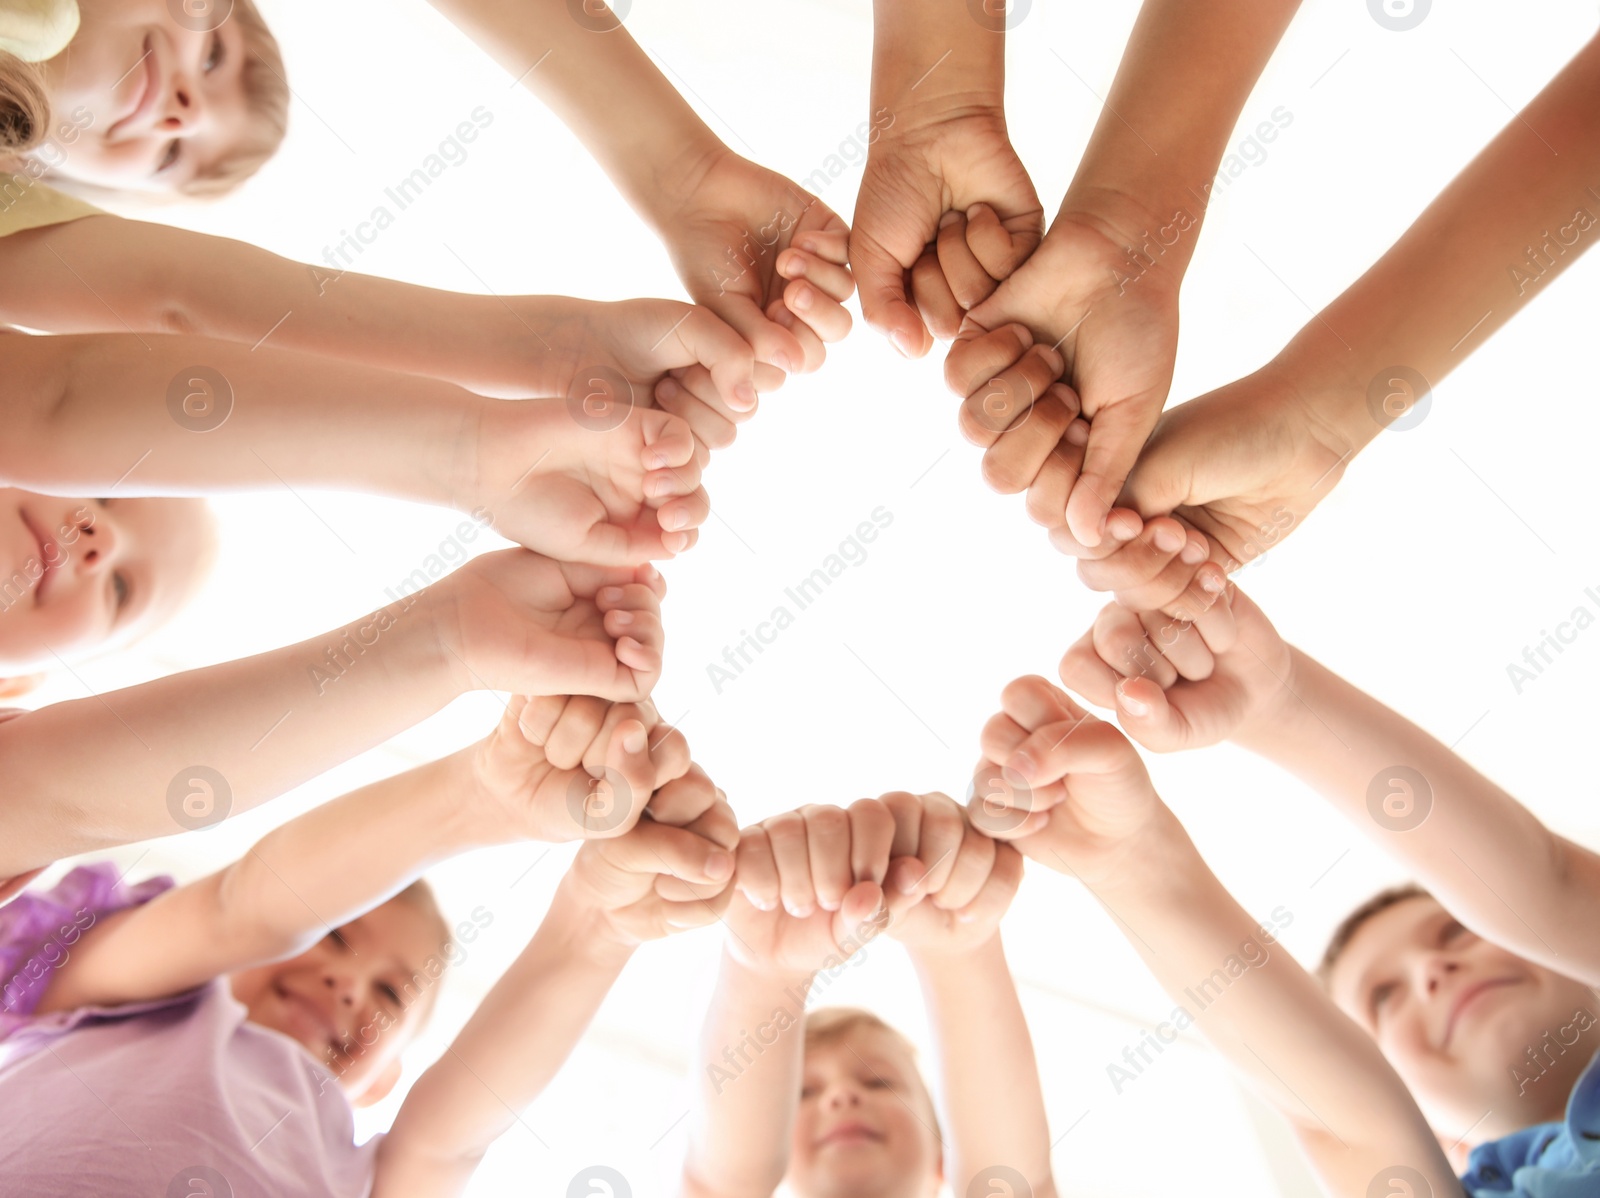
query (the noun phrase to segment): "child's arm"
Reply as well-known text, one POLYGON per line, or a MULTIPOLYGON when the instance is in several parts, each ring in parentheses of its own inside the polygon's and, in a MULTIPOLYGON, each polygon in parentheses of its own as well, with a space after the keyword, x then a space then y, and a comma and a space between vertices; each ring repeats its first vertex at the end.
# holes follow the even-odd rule
MULTIPOLYGON (((1118 923, 1170 997, 1227 1060, 1289 1120, 1329 1193, 1345 1198, 1366 1198, 1382 1172, 1401 1165, 1419 1171, 1437 1195, 1459 1192, 1459 1183, 1414 1100, 1371 1040, 1226 892, 1155 792, 1134 748, 1111 726, 1093 718, 1041 678, 1024 678, 1005 688, 1003 709, 984 729, 982 780, 1023 750, 1036 765, 1017 810, 1032 812, 1006 832, 1027 856, 1081 880, 1118 923)), ((1001 789, 987 796, 997 807, 1016 802, 1015 789, 1001 789)))
MULTIPOLYGON (((51 333, 179 334, 305 352, 367 366, 444 380, 487 396, 566 396, 579 369, 616 365, 656 374, 702 362, 714 377, 724 400, 742 408, 756 404, 752 351, 736 333, 709 312, 667 300, 630 302, 654 306, 659 327, 618 356, 606 335, 622 306, 554 296, 478 296, 421 287, 341 269, 291 261, 244 242, 102 214, 0 238, 0 274, 24 282, 0 295, 0 320, 51 333)), ((782 383, 775 371, 761 380, 768 388, 782 383)))
MULTIPOLYGON (((559 769, 510 717, 489 741, 361 789, 302 815, 268 834, 246 856, 216 873, 105 920, 86 936, 51 981, 37 1012, 132 1002, 173 994, 244 967, 298 955, 333 930, 378 905, 438 862, 475 847, 529 837, 573 839, 585 833, 570 811, 569 792, 582 793, 590 779, 579 769, 559 769), (522 773, 529 789, 505 785, 508 770, 522 773)), ((641 710, 619 706, 615 722, 601 710, 572 708, 559 735, 593 741, 618 789, 645 797, 688 768, 682 738, 662 737, 655 752, 649 749, 641 710)), ((532 706, 562 713, 561 700, 539 699, 532 706)))
POLYGON ((496 401, 472 395, 448 384, 291 353, 183 337, 19 337, 10 347, 0 405, 8 433, 0 446, 0 480, 53 494, 182 494, 300 486, 350 489, 485 512, 504 535, 564 559, 631 564, 686 549, 707 511, 691 429, 679 418, 658 411, 631 410, 595 426, 566 400, 496 401))
POLYGON ((65 856, 205 826, 253 807, 412 726, 466 691, 485 688, 527 693, 592 693, 629 701, 644 697, 660 673, 662 644, 658 596, 631 571, 559 565, 522 549, 477 557, 443 580, 346 627, 283 649, 174 676, 98 697, 56 704, 0 724, 0 774, 8 780, 0 815, 0 878, 18 874, 65 856))
POLYGON ((754 349, 757 360, 790 372, 817 369, 825 357, 825 345, 846 335, 851 320, 842 305, 855 288, 846 265, 849 230, 835 213, 802 187, 734 153, 704 124, 601 0, 585 0, 581 6, 561 0, 432 0, 433 4, 553 110, 583 142, 626 199, 663 240, 689 295, 731 325, 754 349))
POLYGON ((1231 602, 1221 602, 1191 631, 1166 620, 1148 631, 1140 616, 1113 605, 1103 612, 1093 633, 1072 648, 1062 666, 1063 681, 1092 701, 1117 707, 1122 725, 1140 742, 1158 750, 1231 740, 1290 771, 1323 795, 1363 833, 1407 865, 1448 910, 1479 934, 1530 959, 1591 984, 1600 984, 1600 955, 1589 929, 1600 914, 1600 855, 1552 833, 1530 811, 1427 733, 1285 642, 1251 599, 1230 587, 1231 602))
POLYGON ((650 807, 660 818, 642 821, 622 838, 586 843, 564 879, 547 915, 531 942, 486 998, 446 1053, 413 1086, 379 1152, 373 1195, 439 1198, 460 1193, 489 1147, 545 1088, 572 1050, 635 948, 642 942, 711 923, 727 908, 738 834, 731 809, 703 773, 697 770, 660 791, 650 807), (661 897, 666 884, 689 888, 688 896, 674 901, 661 897))
MULTIPOLYGON (((983 1171, 998 1166, 1020 1173, 1034 1198, 1054 1198, 1056 1190, 1050 1162, 1051 1144, 1036 1056, 999 934, 999 923, 1013 899, 1022 876, 1022 858, 1010 845, 994 841, 971 826, 961 808, 941 793, 920 796, 919 839, 938 835, 933 824, 954 825, 956 847, 943 853, 945 860, 922 884, 923 899, 891 924, 890 934, 906 946, 919 976, 931 1023, 941 1079, 939 1091, 946 1114, 945 1173, 953 1194, 968 1194, 983 1171)), ((915 844, 895 844, 895 855, 929 856, 915 844)))
MULTIPOLYGON (((1248 562, 1300 525, 1335 486, 1353 457, 1394 421, 1412 414, 1425 395, 1586 252, 1600 231, 1600 124, 1592 118, 1600 103, 1600 42, 1592 39, 1450 184, 1379 261, 1317 316, 1267 366, 1243 379, 1166 411, 1156 425, 1120 501, 1146 515, 1175 512, 1212 539, 1219 563, 1248 562)), ((1099 556, 1059 529, 1051 539, 1064 553, 1099 556)), ((1112 578, 1102 588, 1121 590, 1129 581, 1112 578)))
MULTIPOLYGON (((702 1030, 683 1186, 685 1198, 770 1198, 787 1171, 790 1135, 801 1091, 806 994, 820 968, 840 966, 883 929, 893 914, 914 904, 919 896, 888 882, 897 829, 894 813, 880 801, 861 800, 847 810, 813 805, 771 818, 742 833, 738 853, 737 891, 727 915, 729 932, 716 987, 702 1030)), ((897 881, 916 867, 897 864, 897 881)))

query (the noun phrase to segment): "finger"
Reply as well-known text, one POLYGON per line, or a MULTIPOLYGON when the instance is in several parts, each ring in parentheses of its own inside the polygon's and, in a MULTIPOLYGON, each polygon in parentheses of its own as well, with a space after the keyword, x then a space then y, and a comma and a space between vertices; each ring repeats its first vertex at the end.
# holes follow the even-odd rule
POLYGON ((1015 365, 1035 343, 1032 332, 1025 325, 1010 323, 991 331, 983 328, 966 318, 944 363, 944 377, 947 389, 964 400, 992 378, 1015 365))
POLYGON ((656 822, 679 826, 690 826, 714 809, 720 801, 718 790, 707 774, 697 765, 690 763, 681 775, 659 785, 647 806, 650 815, 656 822))
POLYGON ((1121 671, 1103 659, 1097 646, 1095 629, 1092 625, 1083 635, 1068 648, 1059 665, 1059 675, 1064 686, 1074 694, 1099 707, 1108 709, 1116 707, 1115 690, 1124 676, 1121 671))
POLYGON ((903 790, 884 794, 878 801, 888 810, 894 822, 894 833, 889 855, 891 860, 919 856, 924 805, 919 797, 903 790))
POLYGON ((911 271, 913 296, 916 306, 934 337, 947 340, 954 338, 960 328, 965 311, 956 298, 940 266, 936 250, 931 246, 921 254, 911 271))
MULTIPOLYGON (((720 398, 707 399, 690 386, 687 380, 693 369, 699 369, 697 381, 714 397, 709 374, 701 368, 692 368, 681 378, 666 376, 658 382, 655 389, 655 401, 660 408, 685 420, 698 441, 710 450, 721 449, 733 443, 737 431, 735 421, 723 412, 720 398)), ((696 454, 702 470, 708 463, 707 456, 696 454)))
POLYGON ((694 466, 694 440, 692 431, 686 422, 669 413, 637 408, 634 415, 641 423, 643 442, 640 464, 650 478, 656 472, 677 470, 682 474, 680 493, 691 490, 699 484, 698 471, 694 466))
MULTIPOLYGON (((850 230, 839 216, 830 213, 831 218, 824 227, 806 228, 810 212, 803 217, 791 243, 794 248, 824 262, 846 267, 849 263, 850 230)), ((835 296, 841 300, 849 298, 849 292, 835 296)), ((855 288, 853 275, 850 287, 855 288)))
POLYGON ((991 872, 996 852, 995 841, 981 832, 965 819, 961 821, 961 838, 953 853, 946 880, 930 897, 939 908, 945 910, 960 910, 973 901, 981 891, 991 872))
POLYGON ((533 697, 513 696, 507 710, 505 720, 515 725, 517 731, 530 745, 543 748, 547 743, 550 734, 556 726, 569 698, 568 696, 539 696, 533 697))
POLYGON ((982 461, 981 472, 987 484, 1000 494, 1014 494, 1032 489, 1042 471, 1055 454, 1063 434, 1075 415, 1075 411, 1067 406, 1059 393, 1069 390, 1057 384, 1048 388, 1042 398, 1033 405, 1031 413, 1008 431, 1004 432, 986 452, 982 461))
POLYGON ((985 448, 995 443, 1003 433, 1017 429, 1032 416, 1035 402, 1047 392, 1065 367, 1060 354, 1049 346, 1034 345, 1013 366, 981 384, 963 403, 960 415, 960 431, 971 443, 985 448))
POLYGON ((832 930, 836 944, 845 951, 846 958, 879 934, 889 925, 891 914, 881 887, 871 881, 861 881, 851 887, 833 918, 832 930))
POLYGON ((659 599, 665 598, 667 591, 667 584, 663 575, 652 564, 644 563, 635 568, 634 575, 634 580, 638 583, 647 587, 659 599))
POLYGON ((932 346, 932 339, 918 312, 907 302, 906 285, 907 274, 914 262, 901 262, 871 236, 862 232, 857 213, 858 226, 851 231, 849 242, 849 261, 860 292, 863 315, 870 326, 886 336, 903 357, 914 359, 924 356, 932 346))
POLYGON ((993 280, 1004 280, 1034 253, 1043 238, 1042 215, 1028 212, 1003 222, 991 205, 980 203, 969 207, 966 213, 966 240, 978 264, 993 280))
POLYGON ((672 500, 662 505, 657 512, 658 523, 664 532, 677 534, 703 526, 710 513, 709 495, 704 488, 699 488, 692 493, 672 500))
POLYGON ((769 317, 793 334, 801 348, 802 357, 795 373, 810 373, 819 369, 826 360, 827 348, 823 341, 811 327, 788 307, 782 295, 769 303, 769 317))
POLYGON ((648 751, 648 731, 640 720, 631 719, 620 722, 608 742, 604 773, 599 784, 591 793, 597 795, 603 789, 609 791, 610 809, 603 818, 602 837, 622 836, 636 825, 654 791, 654 767, 648 751))
POLYGON ((810 868, 806 822, 799 812, 789 812, 769 819, 765 824, 774 860, 776 864, 783 907, 792 917, 803 918, 814 912, 817 906, 810 868))
POLYGON ((1105 606, 1097 615, 1090 631, 1095 652, 1106 665, 1122 678, 1149 677, 1163 689, 1176 681, 1177 672, 1155 644, 1147 638, 1144 623, 1138 614, 1115 604, 1105 606))
POLYGON ((736 856, 735 886, 759 910, 771 912, 777 908, 781 900, 781 882, 769 835, 765 827, 758 825, 741 830, 736 856))
MULTIPOLYGON (((776 269, 781 276, 790 280, 807 280, 834 302, 842 304, 855 292, 855 280, 844 261, 835 262, 801 247, 797 238, 794 245, 780 253, 776 262, 776 269)), ((836 244, 848 241, 848 235, 834 235, 836 244)))
POLYGON ((796 372, 804 361, 802 348, 792 333, 768 317, 759 303, 748 295, 727 292, 707 303, 717 315, 735 330, 753 351, 756 361, 776 366, 787 374, 796 372))
POLYGON ((851 855, 851 828, 849 815, 845 810, 831 805, 809 805, 801 810, 805 818, 806 846, 811 872, 811 883, 818 905, 828 911, 838 911, 845 894, 854 883, 851 855))
POLYGON ((1009 908, 1020 886, 1024 870, 1024 860, 1019 852, 1009 844, 997 843, 992 867, 979 892, 959 913, 957 918, 960 923, 998 923, 1009 908))
MULTIPOLYGON (((1041 829, 1049 818, 1046 807, 1039 799, 1038 792, 1007 766, 988 758, 986 749, 986 757, 975 770, 966 814, 969 824, 985 837, 993 839, 1015 839, 1041 829)), ((998 721, 991 720, 985 739, 990 739, 989 733, 998 721)), ((1008 756, 1002 749, 997 755, 1003 762, 1008 756)), ((1016 729, 1017 734, 1024 742, 1028 735, 1016 729)))
MULTIPOLYGON (((607 723, 609 715, 618 707, 625 708, 629 705, 614 705, 594 696, 570 696, 545 740, 545 756, 552 765, 561 770, 572 770, 580 767, 607 723)), ((590 772, 597 774, 604 766, 604 744, 599 746, 592 764, 598 767, 590 772)))
POLYGON ((969 244, 967 220, 963 214, 951 212, 942 217, 936 244, 939 265, 957 304, 963 312, 970 309, 989 297, 998 286, 998 282, 983 266, 969 244))
POLYGON ((1201 564, 1207 560, 1209 547, 1204 538, 1173 517, 1161 516, 1148 520, 1139 535, 1108 556, 1095 560, 1079 561, 1078 576, 1091 590, 1115 592, 1119 603, 1136 610, 1162 609, 1186 590, 1201 564))
POLYGON ((665 364, 676 367, 699 363, 708 371, 723 402, 732 409, 742 411, 754 410, 757 400, 754 372, 756 354, 749 342, 707 307, 690 307, 657 341, 657 352, 671 357, 665 364), (669 341, 675 341, 682 349, 682 353, 670 354, 669 341))
MULTIPOLYGON (((1159 611, 1140 611, 1138 615, 1146 640, 1170 666, 1176 679, 1203 680, 1211 676, 1215 668, 1215 657, 1192 622, 1173 617, 1159 611)), ((1158 678, 1151 676, 1152 680, 1165 687, 1158 678)))
MULTIPOLYGON (((690 824, 685 825, 686 829, 710 843, 722 847, 735 861, 740 838, 736 817, 719 790, 714 805, 690 824)), ((656 893, 666 901, 681 902, 705 897, 705 890, 672 878, 657 878, 654 888, 656 893)))
POLYGON ((921 797, 923 810, 917 856, 925 865, 925 875, 921 883, 921 890, 924 895, 936 893, 948 884, 956 865, 967 830, 967 821, 960 806, 943 794, 933 793, 921 797))
POLYGON ((1122 490, 1160 410, 1146 413, 1141 403, 1127 402, 1097 408, 1089 420, 1089 439, 1085 448, 1082 470, 1067 505, 1067 522, 1075 537, 1084 545, 1097 546, 1103 537, 1105 521, 1122 490))
POLYGON ((807 280, 797 280, 789 283, 783 294, 783 302, 790 312, 803 323, 820 342, 829 343, 840 341, 849 333, 853 322, 849 312, 844 306, 807 280))
POLYGON ((895 820, 889 808, 879 801, 863 799, 853 802, 848 809, 850 836, 850 872, 852 881, 870 880, 881 886, 885 883, 895 835, 895 820))
POLYGON ((1081 463, 1081 451, 1062 438, 1052 449, 1027 491, 1025 507, 1030 518, 1052 532, 1065 526, 1065 507, 1081 463))
MULTIPOLYGON (((683 781, 694 767, 688 742, 681 732, 675 728, 660 726, 651 729, 649 750, 654 769, 654 784, 659 799, 659 792, 673 783, 690 786, 683 781)), ((683 826, 695 819, 704 807, 695 807, 696 803, 707 804, 714 799, 715 788, 710 786, 710 794, 687 791, 681 796, 674 790, 674 797, 689 804, 681 808, 671 800, 651 801, 651 807, 659 821, 683 826)))
POLYGON ((633 873, 670 876, 699 889, 702 896, 708 899, 720 891, 734 874, 736 860, 725 848, 688 830, 646 821, 607 846, 607 856, 618 867, 633 873))

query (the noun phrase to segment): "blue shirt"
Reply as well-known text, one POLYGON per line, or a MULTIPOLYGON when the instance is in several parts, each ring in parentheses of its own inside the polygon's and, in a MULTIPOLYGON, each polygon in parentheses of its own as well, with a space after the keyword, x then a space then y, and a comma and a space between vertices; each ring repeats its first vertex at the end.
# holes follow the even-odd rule
POLYGON ((1467 1192, 1475 1198, 1600 1198, 1600 1053, 1596 1054, 1580 1077, 1570 1097, 1564 1121, 1536 1125, 1476 1147, 1470 1155, 1468 1171, 1462 1179, 1467 1192))

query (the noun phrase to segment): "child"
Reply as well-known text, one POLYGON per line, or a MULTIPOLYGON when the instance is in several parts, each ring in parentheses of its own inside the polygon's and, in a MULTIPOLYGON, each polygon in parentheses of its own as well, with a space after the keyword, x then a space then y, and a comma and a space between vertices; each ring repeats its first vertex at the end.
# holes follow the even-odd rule
MULTIPOLYGON (((1321 970, 1334 1003, 1373 1038, 1406 1085, 1472 1193, 1582 1193, 1595 1182, 1569 1180, 1587 1172, 1596 1073, 1583 1070, 1594 1049, 1592 987, 1600 977, 1586 912, 1594 905, 1600 857, 1550 832, 1532 814, 1431 737, 1284 642, 1248 597, 1232 589, 1191 625, 1110 608, 1062 662, 1062 680, 1094 702, 1115 705, 1129 734, 1155 750, 1199 746, 1227 738, 1278 763, 1321 792, 1369 836, 1406 861, 1428 888, 1389 893, 1354 914, 1335 937, 1321 970)), ((1023 746, 1022 776, 1043 768, 1043 759, 1023 746)), ((1361 1070, 1345 1068, 1353 1083, 1371 1082, 1361 1070)))
MULTIPOLYGON (((946 381, 966 399, 962 422, 999 463, 984 465, 1013 491, 1028 489, 1028 514, 1049 528, 1056 548, 1079 557, 1102 558, 1139 532, 1138 516, 1175 513, 1210 539, 1220 564, 1247 562, 1297 527, 1335 486, 1352 458, 1394 421, 1408 417, 1442 379, 1589 249, 1600 210, 1595 178, 1600 160, 1600 126, 1591 118, 1600 102, 1600 37, 1595 37, 1459 175, 1378 263, 1310 322, 1271 363, 1249 376, 1163 413, 1143 399, 1098 405, 1086 396, 1081 409, 1091 425, 1053 443, 1022 414, 1050 381, 1054 358, 1028 363, 1033 338, 973 323, 947 362, 946 381), (1101 450, 1140 451, 1125 489, 1114 472, 1084 465, 1090 436, 1101 450), (1005 412, 1005 419, 982 419, 987 404, 1005 412), (1065 510, 1070 493, 1074 515, 1069 529, 1065 510)), ((997 302, 976 313, 992 323, 1007 317, 997 302)), ((1046 420, 1063 424, 1077 415, 1054 409, 1046 420)), ((1128 287, 1129 299, 1141 297, 1149 278, 1128 287)), ((1132 583, 1117 575, 1103 585, 1118 590, 1132 583)), ((1130 372, 1147 360, 1130 352, 1130 372)))
POLYGON ((785 1181, 798 1198, 847 1193, 883 1198, 931 1198, 948 1179, 955 1194, 986 1193, 991 1179, 1009 1178, 1014 1192, 1053 1197, 1047 1124, 1033 1050, 996 929, 1020 882, 1020 857, 976 831, 947 796, 895 793, 840 809, 815 805, 772 818, 742 832, 736 885, 719 979, 701 1037, 702 1059, 683 1186, 690 1198, 769 1198, 785 1181), (943 1136, 908 1043, 874 1017, 848 1012, 805 1012, 808 993, 885 928, 906 945, 918 972, 939 1047, 948 1137, 943 1136))
POLYGON ((230 0, 225 4, 168 4, 163 0, 9 0, 0 12, 0 169, 12 174, 6 202, 48 174, 106 189, 207 195, 228 192, 253 174, 277 151, 285 132, 290 94, 278 45, 251 0, 230 0))
POLYGON ((725 906, 737 833, 721 793, 690 762, 680 735, 656 727, 653 713, 534 699, 485 743, 326 804, 272 832, 240 861, 198 882, 172 889, 164 878, 126 888, 104 866, 78 869, 56 892, 8 909, 5 943, 24 980, 7 986, 10 1056, 0 1070, 0 1092, 12 1095, 13 1131, 0 1151, 8 1185, 40 1197, 102 1191, 163 1193, 181 1178, 223 1178, 234 1194, 444 1195, 459 1194, 488 1146, 550 1081, 638 943, 713 921, 725 906), (602 759, 615 796, 635 795, 629 819, 581 848, 537 934, 442 1058, 413 1086, 390 1133, 358 1147, 352 1142, 351 1105, 376 1101, 399 1081, 401 1051, 425 1021, 455 943, 417 877, 427 866, 470 847, 572 831, 571 798, 595 784, 572 755, 560 766, 543 749, 558 739, 602 759), (671 884, 684 893, 674 900, 656 893, 671 884), (99 1100, 84 1106, 84 1086, 99 1100))
POLYGON ((56 704, 0 722, 0 770, 8 780, 0 812, 0 896, 14 891, 30 872, 69 855, 210 826, 274 797, 415 724, 469 690, 575 694, 630 701, 643 700, 660 676, 663 640, 659 604, 664 585, 654 570, 567 565, 516 548, 476 557, 439 581, 345 626, 299 644, 90 698, 56 704))

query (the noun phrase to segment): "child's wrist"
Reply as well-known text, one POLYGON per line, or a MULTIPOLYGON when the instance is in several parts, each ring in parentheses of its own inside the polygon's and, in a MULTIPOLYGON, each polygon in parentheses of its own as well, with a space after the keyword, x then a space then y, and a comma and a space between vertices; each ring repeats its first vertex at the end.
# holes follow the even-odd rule
POLYGON ((541 927, 541 934, 560 936, 574 955, 598 966, 620 969, 631 958, 639 943, 619 931, 611 917, 611 913, 593 900, 574 879, 570 869, 560 883, 541 927))
POLYGON ((1303 653, 1294 646, 1286 644, 1288 667, 1280 683, 1271 693, 1263 695, 1253 706, 1249 717, 1229 736, 1229 740, 1252 751, 1281 738, 1286 729, 1303 717, 1305 707, 1298 697, 1304 688, 1297 680, 1305 661, 1303 653))
POLYGON ((1386 427, 1374 414, 1369 396, 1374 378, 1391 363, 1369 363, 1365 355, 1350 349, 1320 318, 1309 322, 1262 371, 1279 379, 1287 394, 1293 394, 1296 410, 1316 425, 1323 441, 1352 457, 1366 447, 1386 427))
POLYGON ((800 971, 782 968, 771 964, 750 964, 734 954, 725 944, 722 964, 723 976, 743 989, 779 992, 800 996, 802 1000, 811 987, 817 971, 800 971))

